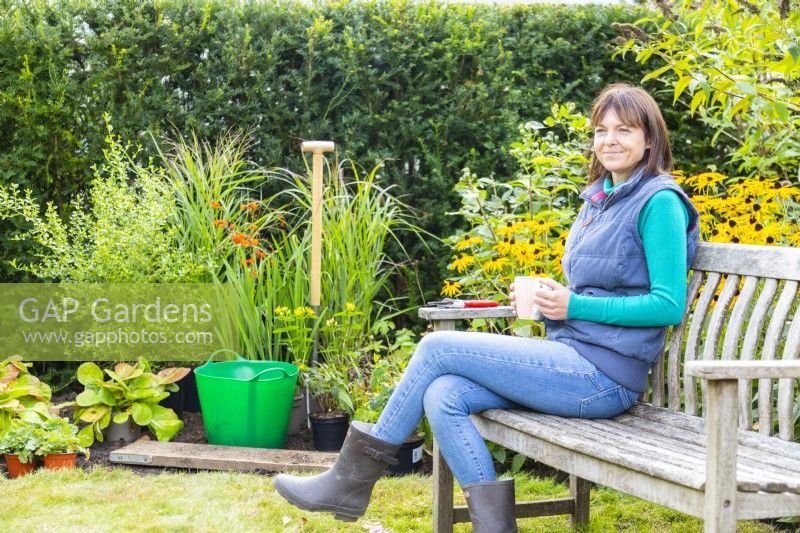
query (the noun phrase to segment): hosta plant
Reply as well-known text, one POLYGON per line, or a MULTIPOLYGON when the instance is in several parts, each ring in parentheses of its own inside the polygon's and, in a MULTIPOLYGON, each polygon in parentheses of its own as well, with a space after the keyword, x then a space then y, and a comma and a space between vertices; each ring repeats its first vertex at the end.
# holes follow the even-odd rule
POLYGON ((183 426, 183 422, 179 420, 173 410, 159 405, 170 393, 178 390, 176 383, 190 372, 189 368, 165 368, 154 375, 149 364, 144 358, 140 358, 136 364, 119 363, 112 369, 102 369, 93 362, 84 363, 78 368, 77 379, 86 389, 75 398, 74 420, 89 423, 77 433, 82 445, 87 446, 96 440, 103 442, 102 430, 108 427, 112 420, 116 423, 126 423, 131 417, 138 426, 145 426, 161 441, 169 441, 183 426))
POLYGON ((23 362, 19 356, 14 356, 0 362, 0 436, 20 421, 34 422, 47 419, 51 416, 51 388, 29 373, 28 369, 32 364, 23 362))

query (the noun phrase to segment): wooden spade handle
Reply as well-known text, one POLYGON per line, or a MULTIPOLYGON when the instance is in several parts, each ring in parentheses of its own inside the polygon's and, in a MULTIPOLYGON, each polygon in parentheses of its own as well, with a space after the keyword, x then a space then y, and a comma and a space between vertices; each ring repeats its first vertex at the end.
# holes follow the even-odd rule
POLYGON ((301 148, 302 152, 313 152, 312 189, 312 232, 311 255, 310 290, 309 302, 312 308, 318 309, 320 305, 321 283, 321 254, 322 220, 323 176, 323 154, 335 150, 335 143, 328 141, 308 141, 302 143, 301 148))

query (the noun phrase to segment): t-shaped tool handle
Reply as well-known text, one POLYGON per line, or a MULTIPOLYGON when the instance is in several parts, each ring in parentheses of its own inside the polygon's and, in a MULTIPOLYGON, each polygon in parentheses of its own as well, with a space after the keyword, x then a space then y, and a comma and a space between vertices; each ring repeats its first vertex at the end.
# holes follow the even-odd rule
POLYGON ((315 154, 320 154, 333 151, 335 148, 335 143, 330 141, 307 141, 302 143, 301 148, 302 152, 311 152, 315 154))
POLYGON ((309 303, 317 311, 320 305, 321 281, 321 252, 322 218, 323 176, 323 154, 335 150, 335 143, 328 141, 308 141, 302 143, 301 148, 302 152, 313 152, 312 207, 312 228, 310 290, 309 303))

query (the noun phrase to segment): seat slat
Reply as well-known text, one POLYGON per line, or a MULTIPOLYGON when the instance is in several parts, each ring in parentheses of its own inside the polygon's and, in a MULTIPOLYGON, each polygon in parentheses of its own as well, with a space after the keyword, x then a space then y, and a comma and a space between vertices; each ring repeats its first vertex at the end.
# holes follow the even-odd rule
POLYGON ((545 419, 541 414, 535 414, 528 419, 528 423, 546 425, 553 430, 564 432, 584 438, 595 446, 611 446, 625 450, 636 457, 638 461, 663 464, 665 468, 677 468, 704 469, 705 461, 704 450, 694 447, 690 447, 685 450, 678 450, 665 439, 651 439, 646 436, 634 433, 628 428, 606 424, 606 420, 597 422, 583 419, 567 418, 557 420, 545 419))
POLYGON ((685 466, 676 466, 659 462, 641 461, 627 449, 599 445, 592 439, 566 431, 558 424, 565 419, 555 416, 538 414, 537 419, 531 421, 527 415, 534 414, 528 411, 514 409, 504 410, 491 409, 483 412, 478 416, 524 432, 547 442, 619 465, 643 472, 649 475, 661 478, 689 487, 700 490, 705 484, 705 475, 685 466))
MULTIPOLYGON (((690 431, 704 435, 706 434, 706 424, 704 419, 677 411, 673 411, 663 408, 656 407, 641 403, 635 403, 627 413, 641 418, 675 426, 690 431)), ((770 439, 751 431, 739 429, 737 433, 737 444, 770 453, 791 457, 800 457, 800 443, 791 442, 778 439, 770 439)))
MULTIPOLYGON (((655 439, 627 431, 623 424, 607 425, 608 420, 596 420, 568 419, 521 410, 489 410, 479 416, 560 446, 616 464, 648 473, 682 485, 702 489, 705 481, 705 451, 703 447, 681 444, 668 438, 655 439)), ((800 489, 796 480, 780 474, 773 469, 766 473, 755 464, 742 464, 737 474, 737 489, 742 492, 762 492, 778 493, 790 491, 798 493, 800 489)))
MULTIPOLYGON (((625 413, 614 418, 615 422, 631 427, 633 431, 637 431, 647 434, 656 434, 672 438, 681 442, 699 446, 705 446, 705 435, 689 430, 649 420, 625 413)), ((793 457, 753 448, 743 444, 738 446, 737 450, 740 459, 758 465, 765 465, 769 468, 775 468, 777 472, 784 473, 792 480, 794 484, 800 482, 800 454, 793 457)))
MULTIPOLYGON (((786 281, 773 311, 763 342, 761 360, 774 360, 788 314, 794 301, 797 290, 798 282, 794 281, 786 281)), ((759 414, 758 429, 759 433, 767 435, 772 434, 772 380, 759 380, 758 395, 758 410, 759 414)))
MULTIPOLYGON (((702 292, 693 311, 684 356, 684 361, 691 361, 697 359, 698 347, 706 318, 708 312, 715 293, 721 279, 721 274, 712 271, 708 276, 702 292)), ((696 381, 693 377, 684 376, 685 413, 693 415, 697 412, 696 381)))
MULTIPOLYGON (((676 466, 687 466, 705 473, 706 463, 706 450, 704 444, 688 442, 682 442, 669 433, 664 434, 657 432, 650 433, 638 431, 632 426, 623 424, 614 420, 597 420, 565 419, 565 424, 577 433, 590 433, 597 442, 628 449, 642 460, 651 461, 659 461, 676 466)), ((766 492, 777 493, 791 491, 796 493, 800 491, 797 478, 790 477, 778 470, 771 464, 762 463, 750 457, 741 457, 737 465, 737 482, 739 489, 747 492, 761 490, 766 492)))

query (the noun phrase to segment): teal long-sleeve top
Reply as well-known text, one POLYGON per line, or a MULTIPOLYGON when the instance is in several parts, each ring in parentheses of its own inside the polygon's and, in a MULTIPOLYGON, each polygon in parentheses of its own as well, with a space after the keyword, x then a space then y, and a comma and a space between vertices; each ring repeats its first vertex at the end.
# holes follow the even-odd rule
MULTIPOLYGON (((620 326, 633 327, 663 326, 680 323, 685 308, 686 276, 686 230, 688 222, 688 211, 676 192, 669 190, 662 190, 652 196, 639 214, 638 229, 642 239, 651 285, 649 293, 637 296, 599 297, 571 294, 569 302, 567 318, 585 320, 620 326)), ((615 186, 608 176, 603 185, 607 195, 611 195, 615 186)))

